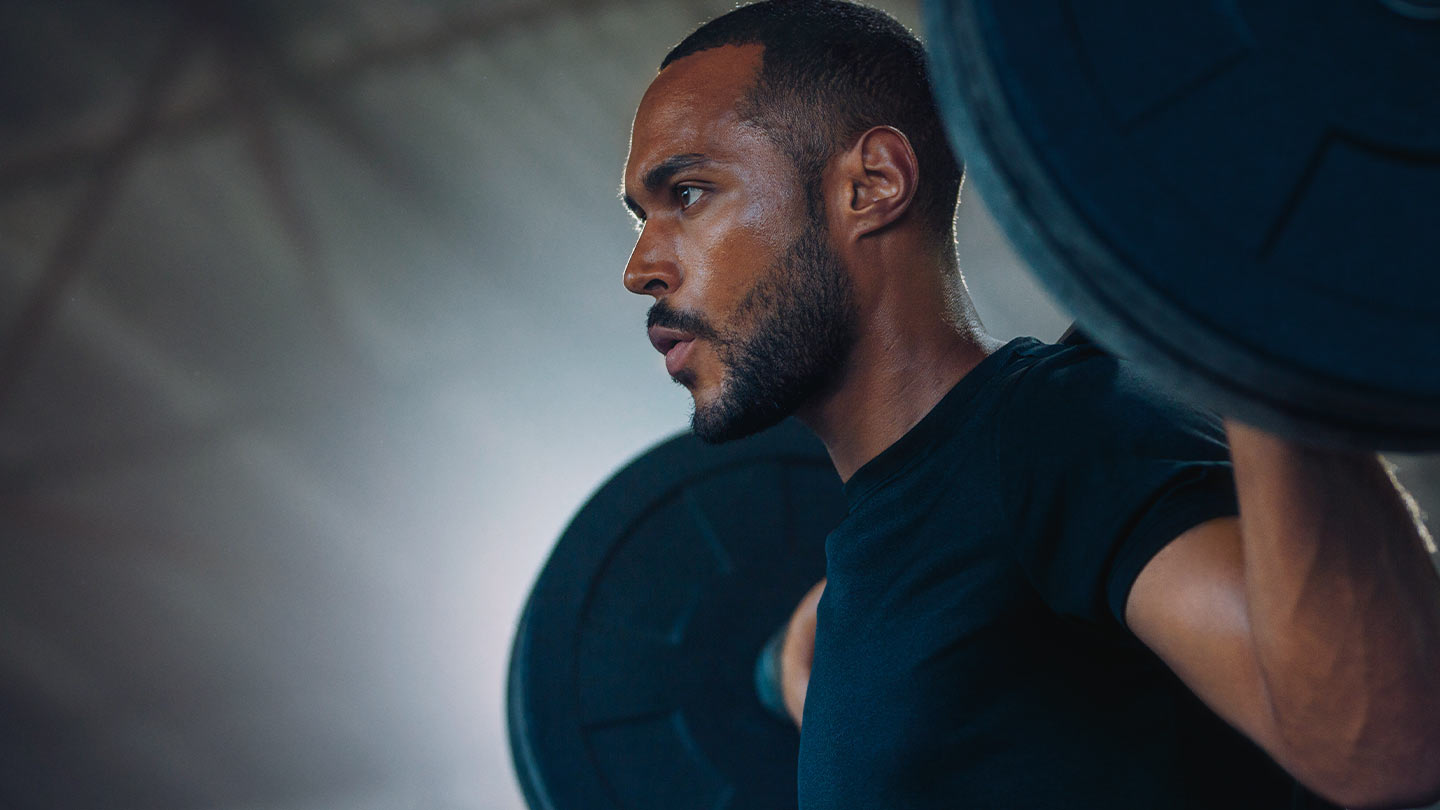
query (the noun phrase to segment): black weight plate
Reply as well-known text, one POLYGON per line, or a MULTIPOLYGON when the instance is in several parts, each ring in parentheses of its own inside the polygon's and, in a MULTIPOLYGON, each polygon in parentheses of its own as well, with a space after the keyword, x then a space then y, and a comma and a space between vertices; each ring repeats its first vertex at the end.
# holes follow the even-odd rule
POLYGON ((952 141, 1011 240, 1048 288, 1101 344, 1148 364, 1177 387, 1197 389, 1225 412, 1288 435, 1387 449, 1440 448, 1440 91, 1440 23, 1387 0, 1210 0, 1171 4, 1137 0, 925 0, 925 16, 936 92, 952 141))
POLYGON ((596 492, 563 533, 530 594, 512 649, 507 702, 511 748, 519 780, 532 810, 764 810, 795 807, 798 736, 792 725, 768 712, 759 702, 753 677, 758 654, 807 590, 824 575, 824 539, 846 513, 841 485, 822 446, 800 426, 788 422, 749 439, 712 447, 687 434, 662 443, 622 469, 596 492))

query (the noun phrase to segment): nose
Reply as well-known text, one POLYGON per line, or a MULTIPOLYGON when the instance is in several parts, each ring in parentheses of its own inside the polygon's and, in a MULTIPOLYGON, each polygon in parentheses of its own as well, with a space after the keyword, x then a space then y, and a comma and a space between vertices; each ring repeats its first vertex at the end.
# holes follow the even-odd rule
POLYGON ((629 291, 636 294, 654 296, 657 300, 678 288, 681 280, 681 274, 672 252, 667 249, 663 240, 643 230, 624 270, 624 284, 629 291))

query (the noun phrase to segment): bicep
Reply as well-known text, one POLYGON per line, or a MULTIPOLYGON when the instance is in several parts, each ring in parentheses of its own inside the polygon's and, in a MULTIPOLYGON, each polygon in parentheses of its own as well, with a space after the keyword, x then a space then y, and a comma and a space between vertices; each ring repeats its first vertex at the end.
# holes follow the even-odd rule
POLYGON ((1264 679, 1258 664, 1247 614, 1242 546, 1236 517, 1211 519, 1184 532, 1158 552, 1140 571, 1125 603, 1125 619, 1132 632, 1156 653, 1210 709, 1273 755, 1279 750, 1279 740, 1264 679))

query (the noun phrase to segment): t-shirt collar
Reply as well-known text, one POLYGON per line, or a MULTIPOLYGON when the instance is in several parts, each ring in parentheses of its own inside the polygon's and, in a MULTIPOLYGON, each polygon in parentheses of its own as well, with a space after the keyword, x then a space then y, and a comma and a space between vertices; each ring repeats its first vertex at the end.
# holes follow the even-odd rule
POLYGON ((941 439, 953 424, 952 418, 968 406, 976 394, 1005 366, 1016 352, 1039 341, 1029 337, 1020 337, 1012 340, 989 355, 962 377, 922 419, 897 440, 857 470, 845 484, 844 491, 848 502, 852 507, 877 487, 920 458, 941 439))

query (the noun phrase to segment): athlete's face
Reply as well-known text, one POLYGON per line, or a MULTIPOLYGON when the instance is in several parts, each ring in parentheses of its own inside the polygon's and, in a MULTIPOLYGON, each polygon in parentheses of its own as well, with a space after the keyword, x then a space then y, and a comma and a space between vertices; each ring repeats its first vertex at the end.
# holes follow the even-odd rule
POLYGON ((668 66, 648 89, 635 118, 624 178, 626 201, 643 225, 624 274, 626 288, 655 298, 647 323, 652 343, 666 355, 666 368, 695 398, 694 429, 703 439, 722 441, 762 430, 802 406, 837 374, 851 342, 853 311, 849 279, 830 244, 823 211, 812 211, 794 164, 760 130, 742 120, 736 110, 759 68, 761 47, 724 47, 693 54, 668 66))

